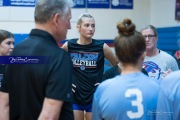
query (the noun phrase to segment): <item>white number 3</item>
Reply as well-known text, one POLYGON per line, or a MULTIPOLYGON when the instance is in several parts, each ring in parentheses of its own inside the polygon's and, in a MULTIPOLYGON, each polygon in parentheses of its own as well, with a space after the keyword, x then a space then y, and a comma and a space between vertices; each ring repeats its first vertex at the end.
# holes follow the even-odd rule
POLYGON ((132 100, 131 102, 132 106, 136 106, 137 108, 137 112, 127 111, 127 116, 132 119, 135 118, 139 118, 144 114, 144 110, 142 102, 143 100, 142 96, 142 92, 138 89, 128 89, 125 94, 125 97, 131 97, 131 95, 136 95, 137 100, 136 98, 136 100, 132 100))

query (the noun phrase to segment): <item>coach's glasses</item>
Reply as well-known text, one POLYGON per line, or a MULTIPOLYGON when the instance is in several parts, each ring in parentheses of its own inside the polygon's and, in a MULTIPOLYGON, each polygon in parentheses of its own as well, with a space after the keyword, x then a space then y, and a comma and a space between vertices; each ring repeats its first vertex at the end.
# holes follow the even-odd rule
POLYGON ((148 36, 143 36, 146 41, 146 38, 151 39, 157 36, 155 35, 146 35, 148 36))

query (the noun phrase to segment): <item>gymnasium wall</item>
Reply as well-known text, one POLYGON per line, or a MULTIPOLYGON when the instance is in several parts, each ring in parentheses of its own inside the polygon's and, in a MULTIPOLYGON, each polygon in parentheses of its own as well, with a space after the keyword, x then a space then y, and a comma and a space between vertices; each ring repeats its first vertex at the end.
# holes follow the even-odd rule
MULTIPOLYGON (((80 9, 76 8, 72 8, 72 18, 71 23, 72 29, 68 31, 67 38, 67 39, 76 38, 79 36, 79 35, 76 29, 76 23, 78 18, 81 13, 87 12, 93 15, 96 21, 96 31, 94 37, 94 38, 99 40, 103 40, 107 43, 112 47, 113 47, 113 40, 117 33, 116 25, 118 21, 122 21, 125 18, 130 18, 136 24, 137 30, 139 30, 144 26, 150 24, 155 25, 159 30, 160 28, 160 34, 170 34, 169 32, 163 33, 163 30, 161 32, 161 29, 174 29, 177 32, 175 33, 174 34, 172 30, 171 38, 167 35, 163 37, 160 35, 159 39, 158 44, 159 47, 164 49, 167 47, 164 47, 163 42, 166 41, 166 43, 173 41, 170 45, 167 50, 173 48, 173 50, 177 48, 175 45, 176 43, 177 38, 177 34, 179 32, 180 21, 176 21, 175 18, 175 1, 177 0, 134 0, 134 2, 133 9, 92 9, 82 8, 80 9)), ((8 7, 0 7, 0 29, 5 29, 10 31, 14 33, 15 34, 16 42, 15 44, 17 44, 25 38, 28 34, 33 27, 34 29, 34 20, 33 16, 34 12, 34 7, 12 7, 6 6, 8 7)))

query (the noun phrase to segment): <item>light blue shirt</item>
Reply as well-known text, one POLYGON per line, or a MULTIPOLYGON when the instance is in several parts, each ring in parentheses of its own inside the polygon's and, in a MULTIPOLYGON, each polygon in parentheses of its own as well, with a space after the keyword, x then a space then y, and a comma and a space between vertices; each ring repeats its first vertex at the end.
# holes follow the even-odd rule
POLYGON ((159 88, 159 84, 155 81, 147 76, 140 72, 136 73, 133 73, 125 75, 121 75, 117 76, 116 77, 105 81, 99 85, 94 95, 92 113, 92 119, 95 120, 129 120, 134 119, 149 120, 153 120, 155 119, 155 115, 158 95, 159 88))
POLYGON ((173 72, 168 75, 165 78, 162 82, 160 88, 160 90, 158 100, 157 110, 156 112, 157 120, 180 120, 180 71, 175 71, 177 72, 173 72))

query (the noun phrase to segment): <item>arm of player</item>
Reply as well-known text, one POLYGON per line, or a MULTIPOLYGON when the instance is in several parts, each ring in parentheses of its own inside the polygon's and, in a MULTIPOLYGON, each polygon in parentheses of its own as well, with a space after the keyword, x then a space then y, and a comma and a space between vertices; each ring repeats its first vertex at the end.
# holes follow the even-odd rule
POLYGON ((38 120, 58 120, 60 116, 61 109, 63 104, 63 101, 55 100, 56 99, 45 98, 43 105, 43 107, 39 117, 38 120))
POLYGON ((9 120, 9 94, 4 92, 0 92, 0 120, 9 120))
POLYGON ((112 66, 116 65, 117 63, 116 57, 115 56, 109 46, 105 43, 104 42, 103 49, 105 58, 110 62, 112 66))

